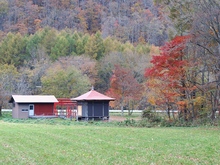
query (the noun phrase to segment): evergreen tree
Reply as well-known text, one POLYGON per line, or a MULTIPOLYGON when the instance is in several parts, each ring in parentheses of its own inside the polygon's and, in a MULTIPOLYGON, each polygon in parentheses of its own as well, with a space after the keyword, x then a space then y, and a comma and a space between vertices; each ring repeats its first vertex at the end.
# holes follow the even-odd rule
POLYGON ((81 55, 85 53, 85 46, 87 43, 89 36, 88 35, 80 36, 79 34, 79 37, 76 43, 76 53, 77 55, 81 55))
POLYGON ((68 33, 66 36, 66 40, 67 40, 69 45, 68 52, 69 55, 75 55, 76 53, 76 41, 73 36, 74 35, 72 35, 68 33))
POLYGON ((101 34, 101 33, 99 30, 97 33, 96 31, 95 37, 95 41, 97 49, 97 58, 95 59, 99 60, 102 56, 103 58, 105 51, 105 49, 103 41, 101 34))
POLYGON ((51 49, 51 52, 50 56, 53 61, 57 60, 60 56, 68 56, 69 54, 68 55, 69 51, 68 52, 69 48, 69 43, 67 39, 63 35, 59 34, 59 37, 58 35, 54 45, 51 49))
POLYGON ((38 48, 39 48, 40 43, 42 42, 43 36, 42 31, 40 31, 36 32, 34 35, 30 35, 28 38, 26 47, 27 51, 27 52, 32 58, 33 59, 37 58, 37 53, 36 53, 38 48))
POLYGON ((105 49, 102 37, 101 38, 101 34, 102 33, 98 32, 94 35, 91 35, 89 38, 87 43, 85 47, 85 53, 91 57, 92 58, 98 60, 102 57, 103 57, 105 50, 105 49))
POLYGON ((85 46, 85 54, 89 56, 94 59, 97 59, 98 54, 97 53, 97 47, 95 39, 95 36, 93 35, 91 35, 88 40, 87 44, 85 46))
POLYGON ((56 40, 57 35, 57 31, 55 29, 49 28, 45 28, 42 33, 43 38, 40 44, 44 47, 47 54, 50 55, 51 53, 51 49, 54 45, 56 40))
POLYGON ((3 64, 7 64, 11 65, 11 64, 17 67, 23 65, 24 61, 28 59, 26 52, 26 38, 22 37, 19 33, 16 34, 8 33, 6 37, 2 42, 0 46, 0 63, 3 64))

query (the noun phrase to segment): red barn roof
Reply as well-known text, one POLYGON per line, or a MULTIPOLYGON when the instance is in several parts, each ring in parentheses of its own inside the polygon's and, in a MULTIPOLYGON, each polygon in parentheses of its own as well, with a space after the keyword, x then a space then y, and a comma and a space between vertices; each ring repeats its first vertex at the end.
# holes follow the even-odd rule
POLYGON ((88 100, 107 100, 112 101, 110 100, 115 100, 115 99, 102 94, 92 89, 92 90, 78 97, 70 99, 73 100, 77 101, 88 100))

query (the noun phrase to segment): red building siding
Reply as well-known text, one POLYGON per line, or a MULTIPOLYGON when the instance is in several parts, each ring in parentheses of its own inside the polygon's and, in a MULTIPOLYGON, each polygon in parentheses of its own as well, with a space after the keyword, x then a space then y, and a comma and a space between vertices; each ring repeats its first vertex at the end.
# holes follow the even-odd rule
POLYGON ((37 115, 53 115, 54 113, 53 112, 54 104, 52 103, 35 103, 34 106, 34 114, 37 115))

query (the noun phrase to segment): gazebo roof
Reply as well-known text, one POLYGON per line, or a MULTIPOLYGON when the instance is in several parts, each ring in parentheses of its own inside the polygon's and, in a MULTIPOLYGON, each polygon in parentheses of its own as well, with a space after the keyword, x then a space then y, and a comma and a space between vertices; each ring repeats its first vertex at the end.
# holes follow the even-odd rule
POLYGON ((93 89, 92 90, 82 95, 75 98, 70 99, 72 100, 79 101, 84 101, 99 100, 108 100, 110 101, 115 100, 115 99, 102 94, 98 92, 93 89))

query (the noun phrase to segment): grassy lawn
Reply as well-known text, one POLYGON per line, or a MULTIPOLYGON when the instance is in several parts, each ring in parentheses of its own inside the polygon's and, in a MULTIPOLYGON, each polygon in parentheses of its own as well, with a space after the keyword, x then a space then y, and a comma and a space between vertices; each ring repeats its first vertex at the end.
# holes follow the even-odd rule
POLYGON ((140 120, 141 118, 141 113, 132 113, 132 115, 128 115, 128 113, 124 113, 123 117, 122 115, 121 117, 121 113, 111 113, 109 114, 110 116, 110 121, 123 121, 127 119, 140 120))
POLYGON ((13 123, 0 120, 0 164, 7 165, 14 164, 35 165, 42 164, 46 165, 51 164, 55 165, 66 164, 76 165, 89 164, 105 164, 109 165, 114 164, 123 165, 138 164, 136 165, 149 164, 211 164, 215 165, 220 163, 219 157, 220 153, 220 128, 218 127, 204 128, 206 127, 194 128, 143 128, 121 127, 110 127, 90 125, 57 125, 45 124, 23 123, 13 123))

